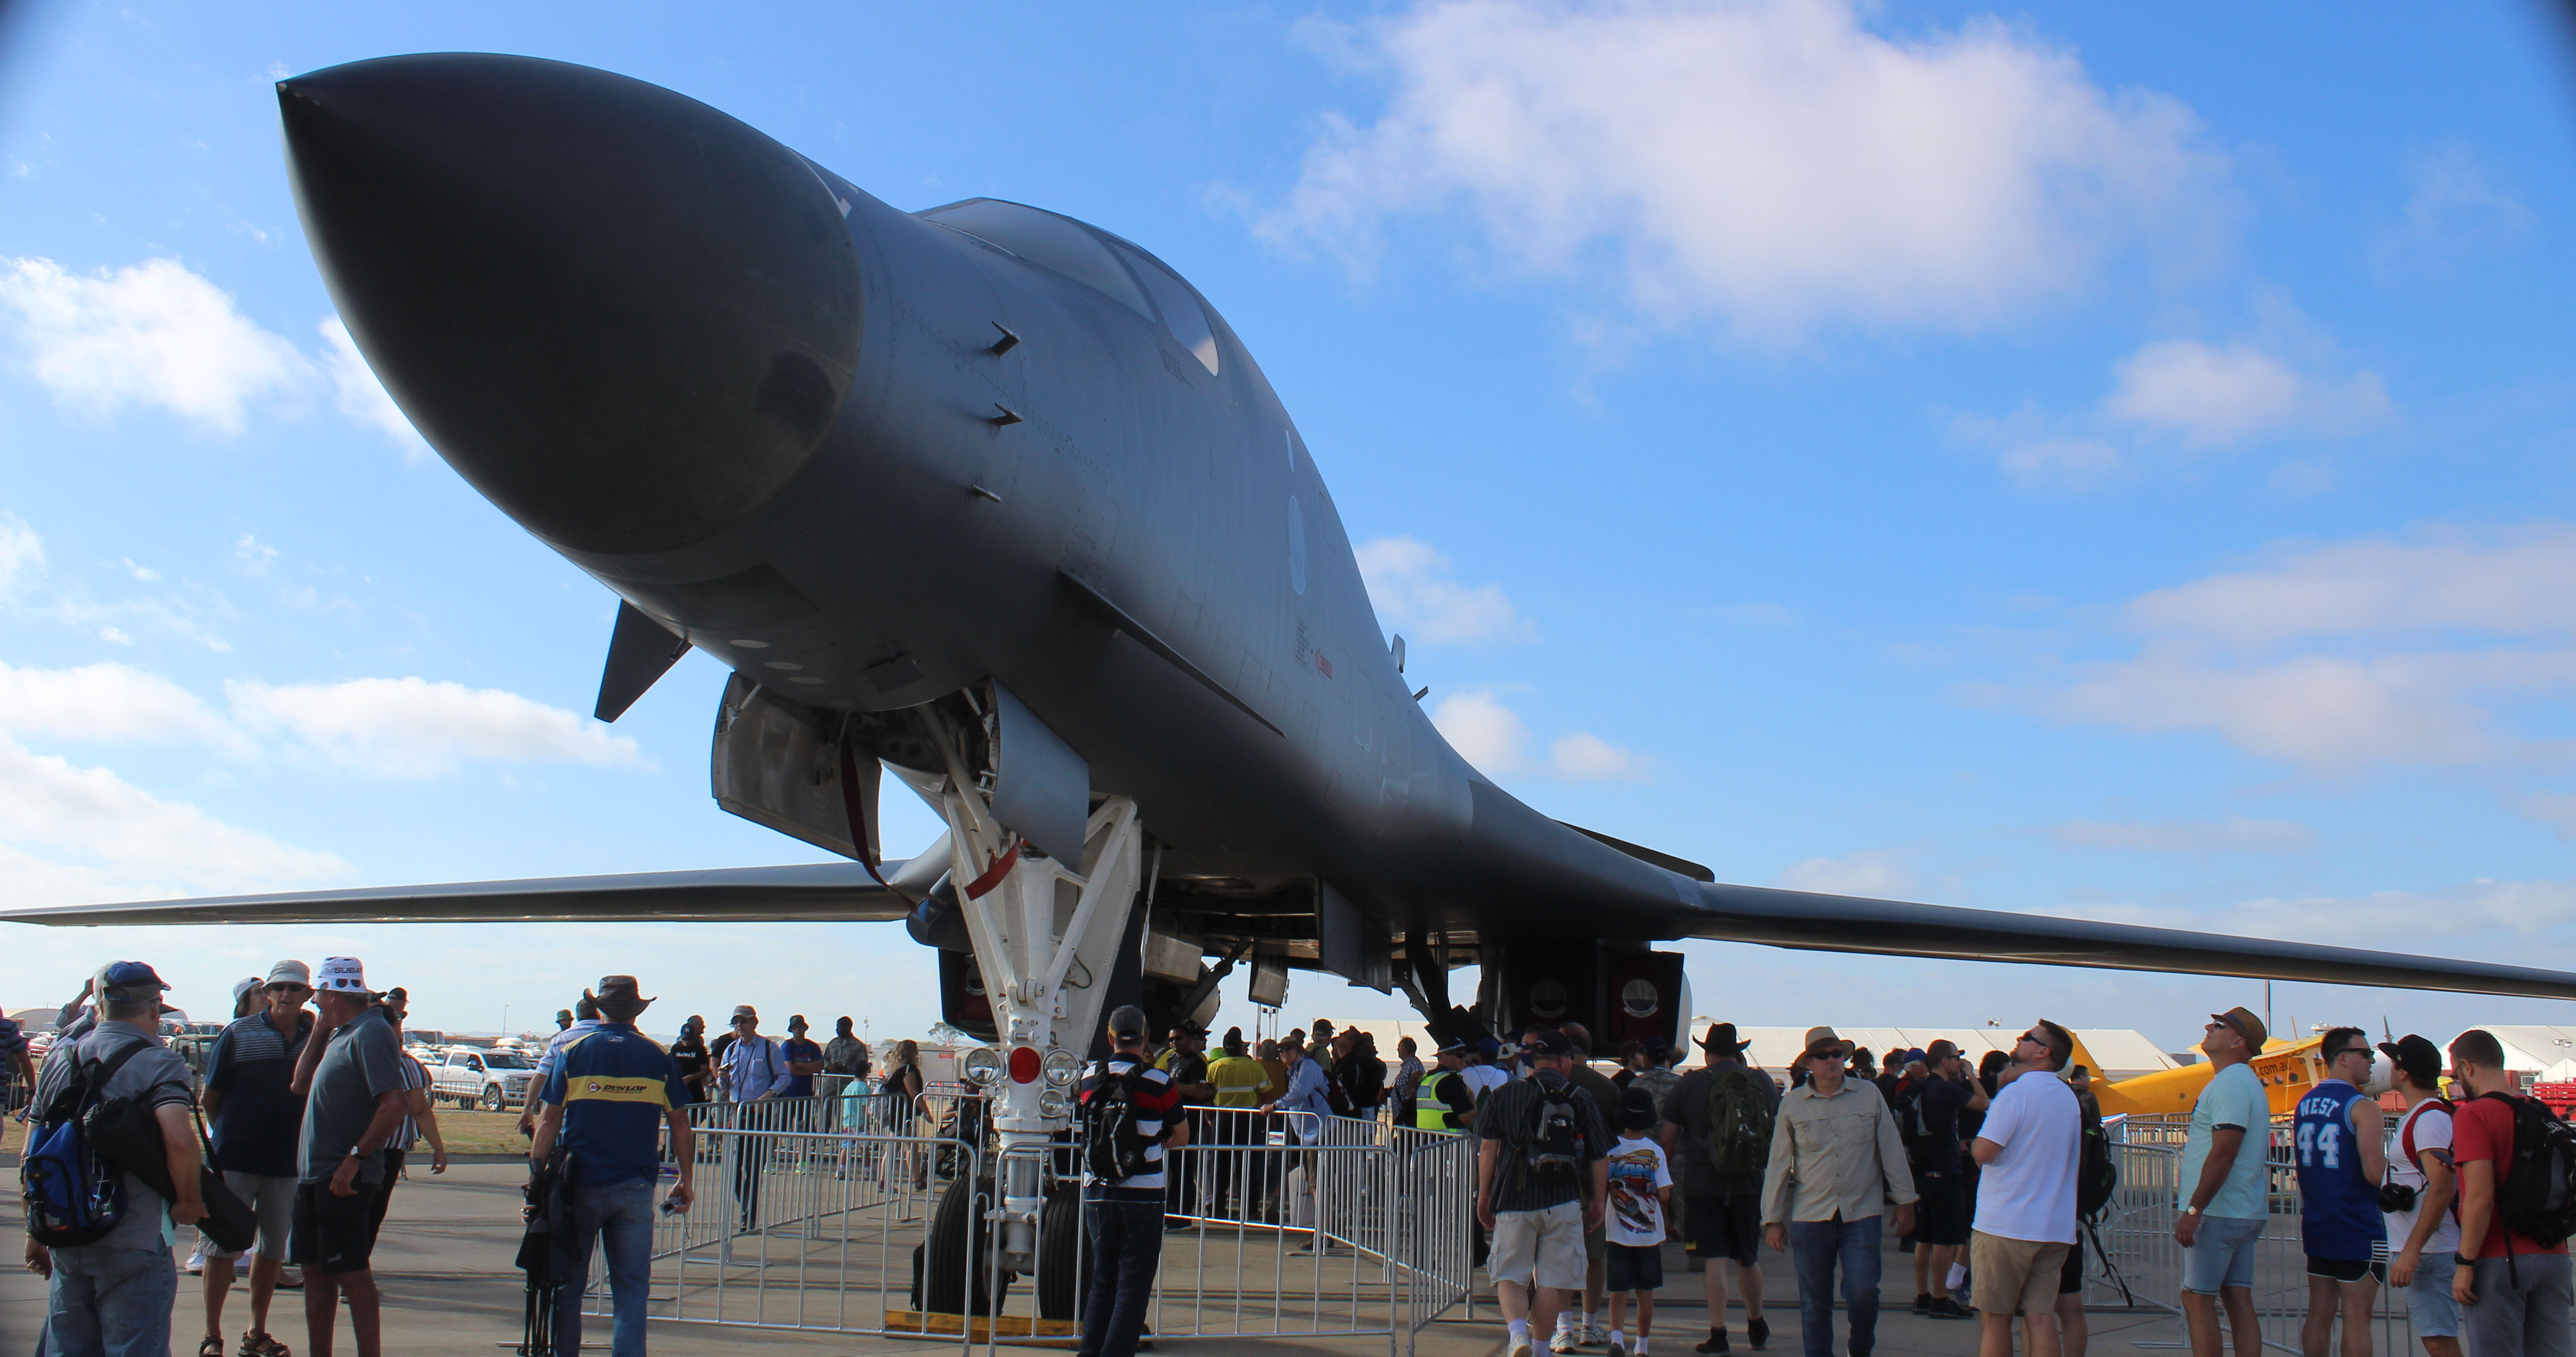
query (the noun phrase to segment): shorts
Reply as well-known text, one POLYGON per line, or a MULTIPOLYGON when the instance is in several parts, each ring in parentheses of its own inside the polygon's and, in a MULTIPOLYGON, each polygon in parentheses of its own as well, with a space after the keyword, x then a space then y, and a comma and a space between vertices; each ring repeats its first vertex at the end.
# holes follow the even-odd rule
POLYGON ((377 1203, 382 1184, 360 1182, 354 1195, 341 1198, 330 1191, 328 1180, 298 1183, 295 1198, 291 1250, 293 1262, 328 1276, 367 1271, 376 1237, 377 1203))
POLYGON ((2193 1245, 2182 1251, 2181 1291, 2213 1296, 2223 1288, 2252 1289, 2256 1247, 2267 1223, 2265 1219, 2204 1216, 2193 1245))
POLYGON ((1581 1203, 1569 1202, 1537 1210, 1497 1212, 1487 1262, 1488 1275, 1495 1281, 1576 1290, 1582 1289, 1587 1276, 1581 1203))
POLYGON ((1683 1201, 1683 1240, 1687 1257, 1696 1260, 1724 1259, 1748 1266, 1758 1265, 1762 1233, 1758 1193, 1747 1191, 1724 1196, 1686 1196, 1683 1201))
POLYGON ((2413 1282, 2402 1291, 2416 1337, 2458 1337, 2460 1332, 2460 1311, 2453 1294, 2453 1284, 2457 1262, 2456 1253, 2427 1253, 2421 1254, 2413 1282))
POLYGON ((2058 1296, 2081 1293, 2083 1287, 2084 1250, 2081 1230, 2079 1228, 2079 1240, 2070 1248, 2059 1277, 2058 1296))
MULTIPOLYGON (((223 1172, 223 1180, 236 1196, 252 1208, 258 1230, 253 1251, 260 1257, 282 1262, 287 1259, 299 1179, 293 1175, 274 1176, 227 1170, 223 1172)), ((212 1257, 221 1251, 208 1249, 207 1256, 212 1257)))
POLYGON ((1636 1246, 1609 1243, 1605 1289, 1606 1293, 1653 1292, 1663 1286, 1662 1250, 1660 1245, 1636 1246))
POLYGON ((1984 1315, 2053 1314, 2059 1276, 2070 1244, 2056 1241, 2026 1241, 1972 1231, 1970 1254, 1972 1305, 1984 1315))
POLYGON ((2387 1276, 2386 1262, 2369 1259, 2328 1259, 2311 1254, 2306 1256, 2306 1271, 2308 1276, 2329 1279, 2342 1283, 2359 1282, 2366 1274, 2384 1284, 2387 1276))
POLYGON ((1915 1205, 1915 1229, 1906 1238, 1918 1246, 1933 1247, 1964 1245, 1970 1241, 1971 1221, 1966 1209, 1966 1191, 1962 1176, 1955 1167, 1938 1173, 1918 1169, 1913 1177, 1919 1198, 1915 1205))

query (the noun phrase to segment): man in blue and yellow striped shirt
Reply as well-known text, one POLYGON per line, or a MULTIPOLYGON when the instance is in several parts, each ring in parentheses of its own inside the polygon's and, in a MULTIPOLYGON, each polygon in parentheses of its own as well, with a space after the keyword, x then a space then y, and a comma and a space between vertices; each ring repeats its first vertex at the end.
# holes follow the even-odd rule
MULTIPOLYGON (((674 1210, 685 1211, 693 1200, 693 1144, 675 1060, 633 1026, 648 1004, 634 976, 603 977, 595 997, 602 1025, 563 1049, 541 1095, 545 1108, 530 1150, 532 1158, 543 1164, 559 1140, 568 1152, 566 1200, 571 1229, 557 1236, 559 1276, 586 1276, 592 1247, 604 1236, 613 1305, 612 1357, 643 1357, 653 1215, 652 1193, 662 1162, 659 1126, 668 1124, 679 1177, 669 1196, 674 1210)), ((576 1357, 580 1349, 581 1286, 560 1291, 554 1329, 557 1357, 576 1357)))

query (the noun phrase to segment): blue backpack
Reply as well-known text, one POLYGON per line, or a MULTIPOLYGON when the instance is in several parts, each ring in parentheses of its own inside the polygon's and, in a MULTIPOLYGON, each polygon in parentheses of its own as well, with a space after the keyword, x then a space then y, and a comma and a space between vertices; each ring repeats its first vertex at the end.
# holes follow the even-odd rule
POLYGON ((21 1182, 29 1234, 39 1243, 54 1249, 91 1244, 112 1231, 126 1216, 129 1201, 123 1174, 99 1155, 85 1126, 86 1114, 101 1101, 106 1084, 130 1058, 150 1044, 137 1041, 110 1057, 78 1069, 50 1103, 38 1110, 21 1164, 21 1182))

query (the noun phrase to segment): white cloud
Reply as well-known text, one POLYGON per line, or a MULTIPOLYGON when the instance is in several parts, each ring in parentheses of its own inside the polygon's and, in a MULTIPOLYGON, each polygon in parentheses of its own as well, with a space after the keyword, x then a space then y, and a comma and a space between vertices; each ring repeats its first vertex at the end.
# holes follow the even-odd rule
POLYGON ((1469 692, 1445 697, 1433 711, 1433 724, 1464 760, 1491 778, 1522 770, 1527 762, 1528 730, 1519 715, 1488 692, 1469 692))
POLYGON ((1651 775, 1652 761, 1650 757, 1615 746, 1589 733, 1578 732, 1556 740, 1551 747, 1551 767, 1558 777, 1576 781, 1644 781, 1651 775))
POLYGON ((2176 436, 2188 447, 2223 446, 2286 430, 2349 432, 2385 421, 2393 410, 2380 378, 2368 371, 2340 381, 2301 374, 2280 358, 2251 344, 2239 343, 2219 347, 2190 339, 2151 342, 2114 364, 2116 384, 2104 407, 2111 416, 2176 436))
POLYGON ((98 633, 99 639, 117 645, 130 646, 134 643, 130 634, 115 626, 107 626, 99 629, 98 633))
POLYGON ((156 406, 227 435, 242 430, 246 404, 294 392, 311 378, 311 364, 294 345, 241 314, 230 295, 174 259, 165 259, 78 276, 45 258, 15 258, 0 261, 0 307, 16 312, 30 371, 59 401, 104 414, 126 405, 156 406))
POLYGON ((1429 545, 1406 535, 1364 542, 1354 553, 1373 604, 1390 627, 1413 631, 1417 639, 1434 642, 1473 642, 1530 638, 1535 632, 1498 584, 1466 586, 1451 579, 1452 561, 1429 545))
POLYGON ((287 733, 340 769, 381 777, 422 778, 453 773, 460 761, 565 762, 629 768, 647 766, 636 742, 590 719, 504 691, 410 678, 361 679, 332 684, 277 686, 252 682, 226 683, 234 718, 251 729, 287 733))
POLYGON ((196 742, 238 756, 254 752, 254 746, 238 729, 193 694, 166 679, 119 663, 99 663, 63 670, 14 668, 0 661, 0 733, 107 742, 196 742))
POLYGON ((1917 878, 1895 853, 1883 850, 1871 850, 1836 858, 1816 858, 1805 860, 1781 872, 1776 884, 1794 890, 1878 898, 1903 898, 1916 892, 1917 878))
POLYGON ((430 456, 431 449, 393 400, 358 349, 344 323, 336 315, 321 321, 318 328, 328 346, 321 363, 334 388, 336 407, 344 415, 376 429, 402 451, 407 462, 419 462, 430 456))
MULTIPOLYGON (((2445 940, 2498 934, 2527 939, 2576 920, 2576 883, 2544 880, 2510 881, 2482 879, 2434 892, 2389 891, 2349 897, 2266 897, 2245 901, 2217 914, 2129 904, 2072 906, 2036 911, 2048 914, 2301 941, 2415 938, 2437 933, 2445 940)), ((2467 955, 2472 950, 2463 944, 2424 948, 2434 954, 2467 955)))
POLYGON ((265 575, 281 554, 278 549, 257 539, 253 534, 243 533, 235 544, 234 555, 243 573, 256 576, 265 575))
POLYGON ((2061 845, 2084 848, 2198 855, 2217 852, 2278 852, 2302 850, 2314 846, 2318 838, 2311 828, 2293 822, 2233 817, 2217 822, 2164 821, 2159 823, 2072 821, 2050 827, 2050 837, 2061 845))
POLYGON ((32 754, 12 741, 0 737, 0 873, 12 904, 47 905, 298 887, 348 876, 349 865, 333 854, 294 847, 263 834, 224 823, 195 806, 161 799, 102 768, 80 768, 58 757, 32 754))
POLYGON ((1742 333, 1784 337, 1828 321, 1975 330, 2084 286, 2106 257, 2140 247, 2166 260, 2202 253, 2224 229, 2223 159, 2206 146, 2191 111, 2168 96, 2098 87, 2071 53, 1993 19, 1901 41, 1870 32, 1842 0, 1641 0, 1590 8, 1521 0, 1425 0, 1389 19, 1342 31, 1346 46, 1393 85, 1385 113, 1366 127, 1331 117, 1285 202, 1256 224, 1274 242, 1321 245, 1366 268, 1386 217, 1462 205, 1512 266, 1586 281, 1610 271, 1634 308, 1663 323, 1714 315, 1742 333))
POLYGON ((0 511, 0 602, 10 599, 23 581, 46 572, 47 566, 40 537, 32 528, 12 515, 0 511))
POLYGON ((2373 256, 2384 272, 2402 263, 2479 246, 2490 246, 2519 235, 2530 227, 2533 215, 2519 200, 2491 185, 2474 152, 2456 141, 2411 152, 2405 165, 2411 190, 2399 222, 2381 232, 2373 256))
POLYGON ((2010 481, 2024 491, 2059 490, 2079 493, 2093 490, 2130 475, 2129 463, 2119 449, 2101 440, 2078 437, 2041 437, 2009 445, 1998 455, 1998 464, 2010 481))
POLYGON ((142 582, 159 582, 162 578, 161 571, 138 564, 129 557, 122 560, 132 578, 142 582))
POLYGON ((2249 753, 2320 769, 2349 770, 2375 764, 2463 764, 2533 752, 2534 743, 2497 728, 2497 710, 2508 700, 2576 691, 2576 603, 2564 586, 2576 561, 2576 526, 2541 524, 2503 532, 2432 531, 2410 541, 2373 540, 2284 548, 2262 567, 2217 575, 2133 598, 2121 616, 2146 639, 2130 657, 2076 665, 2074 682, 2039 696, 2041 708, 2061 718, 2152 731, 2210 730, 2249 753))
POLYGON ((2221 574, 2139 596, 2126 607, 2129 621, 2140 629, 2161 634, 2205 636, 2247 650, 2303 638, 2372 635, 2433 635, 2456 632, 2567 637, 2576 632, 2576 524, 2542 523, 2500 532, 2430 531, 2411 541, 2369 540, 2278 548, 2269 562, 2257 568, 2221 574))

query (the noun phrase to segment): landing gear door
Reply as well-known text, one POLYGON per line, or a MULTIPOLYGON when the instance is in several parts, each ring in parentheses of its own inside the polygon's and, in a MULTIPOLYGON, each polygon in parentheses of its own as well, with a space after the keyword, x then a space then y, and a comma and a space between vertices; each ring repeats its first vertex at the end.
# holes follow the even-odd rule
POLYGON ((842 788, 840 752, 824 717, 799 704, 781 702, 738 673, 730 678, 721 701, 713 739, 711 774, 713 796, 724 810, 839 855, 874 862, 880 765, 874 755, 861 752, 853 762, 861 805, 859 820, 872 842, 863 846, 853 841, 850 812, 842 788))

